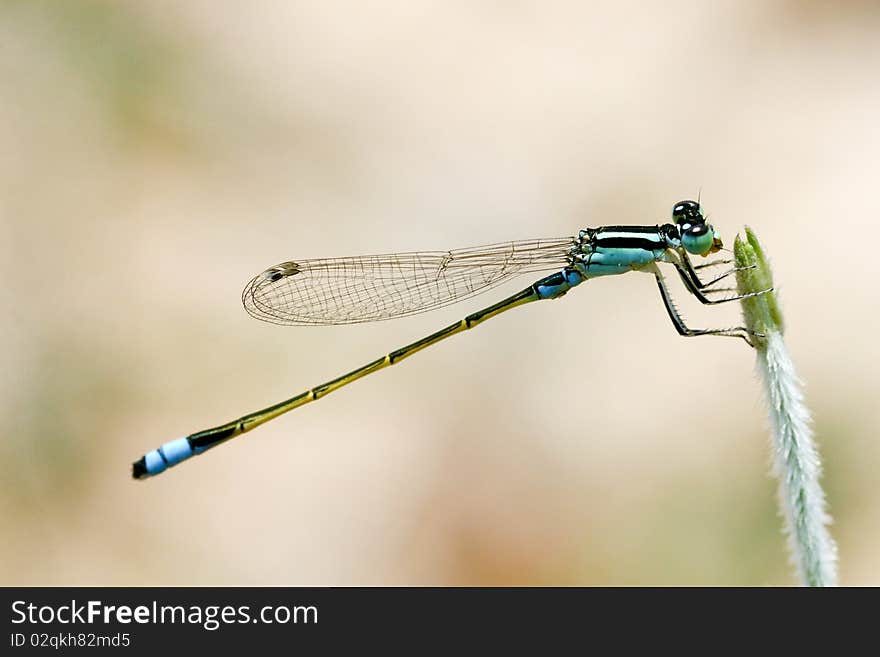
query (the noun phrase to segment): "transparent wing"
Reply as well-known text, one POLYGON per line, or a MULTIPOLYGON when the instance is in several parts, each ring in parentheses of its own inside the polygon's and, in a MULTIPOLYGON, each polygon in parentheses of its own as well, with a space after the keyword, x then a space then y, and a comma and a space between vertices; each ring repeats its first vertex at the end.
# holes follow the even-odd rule
POLYGON ((257 319, 283 325, 315 325, 344 324, 382 320, 412 315, 447 305, 483 292, 517 275, 567 266, 575 238, 561 238, 512 242, 450 251, 420 252, 306 260, 281 263, 254 277, 244 288, 242 300, 247 312, 257 319))

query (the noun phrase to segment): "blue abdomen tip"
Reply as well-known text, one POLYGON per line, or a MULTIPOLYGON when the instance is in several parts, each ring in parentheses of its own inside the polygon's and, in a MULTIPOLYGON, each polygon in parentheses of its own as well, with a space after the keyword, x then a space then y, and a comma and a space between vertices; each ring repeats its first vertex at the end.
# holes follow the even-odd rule
POLYGON ((185 437, 170 441, 164 444, 157 449, 148 453, 144 456, 142 466, 143 476, 154 476, 190 457, 195 453, 189 443, 188 439, 185 437))

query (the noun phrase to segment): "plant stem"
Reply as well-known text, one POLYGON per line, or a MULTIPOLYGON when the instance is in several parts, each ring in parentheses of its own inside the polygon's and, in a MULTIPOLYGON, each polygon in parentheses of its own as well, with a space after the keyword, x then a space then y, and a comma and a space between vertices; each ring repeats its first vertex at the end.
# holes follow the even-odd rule
MULTIPOLYGON (((746 327, 765 335, 755 339, 758 370, 763 380, 773 436, 774 474, 779 479, 779 497, 792 561, 796 566, 803 584, 810 586, 835 586, 837 582, 837 548, 826 526, 832 521, 826 510, 825 496, 820 484, 821 462, 814 441, 810 413, 805 403, 802 387, 783 339, 783 319, 775 291, 741 301, 746 327)), ((744 294, 764 290, 773 286, 772 275, 763 251, 753 232, 746 227, 746 241, 737 236, 734 247, 737 267, 754 267, 737 273, 739 293, 744 294)))

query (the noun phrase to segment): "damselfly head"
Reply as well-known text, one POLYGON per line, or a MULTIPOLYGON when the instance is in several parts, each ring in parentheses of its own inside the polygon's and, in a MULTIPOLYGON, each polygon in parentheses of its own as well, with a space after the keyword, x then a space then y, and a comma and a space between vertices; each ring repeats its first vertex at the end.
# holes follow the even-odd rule
POLYGON ((722 248, 722 243, 711 225, 706 222, 699 203, 691 200, 685 200, 674 205, 672 212, 672 216, 680 233, 682 246, 691 254, 704 256, 716 252, 722 248))
POLYGON ((697 201, 685 200, 675 204, 672 211, 672 218, 681 229, 693 223, 704 223, 704 219, 702 213, 700 205, 697 201))

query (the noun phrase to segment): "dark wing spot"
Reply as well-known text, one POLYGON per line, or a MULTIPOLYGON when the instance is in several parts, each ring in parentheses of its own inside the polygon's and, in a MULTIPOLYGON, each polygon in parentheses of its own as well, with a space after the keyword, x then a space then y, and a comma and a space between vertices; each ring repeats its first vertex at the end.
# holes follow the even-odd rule
POLYGON ((268 269, 262 273, 262 277, 269 282, 274 282, 286 277, 300 273, 299 265, 294 262, 285 262, 268 269))

